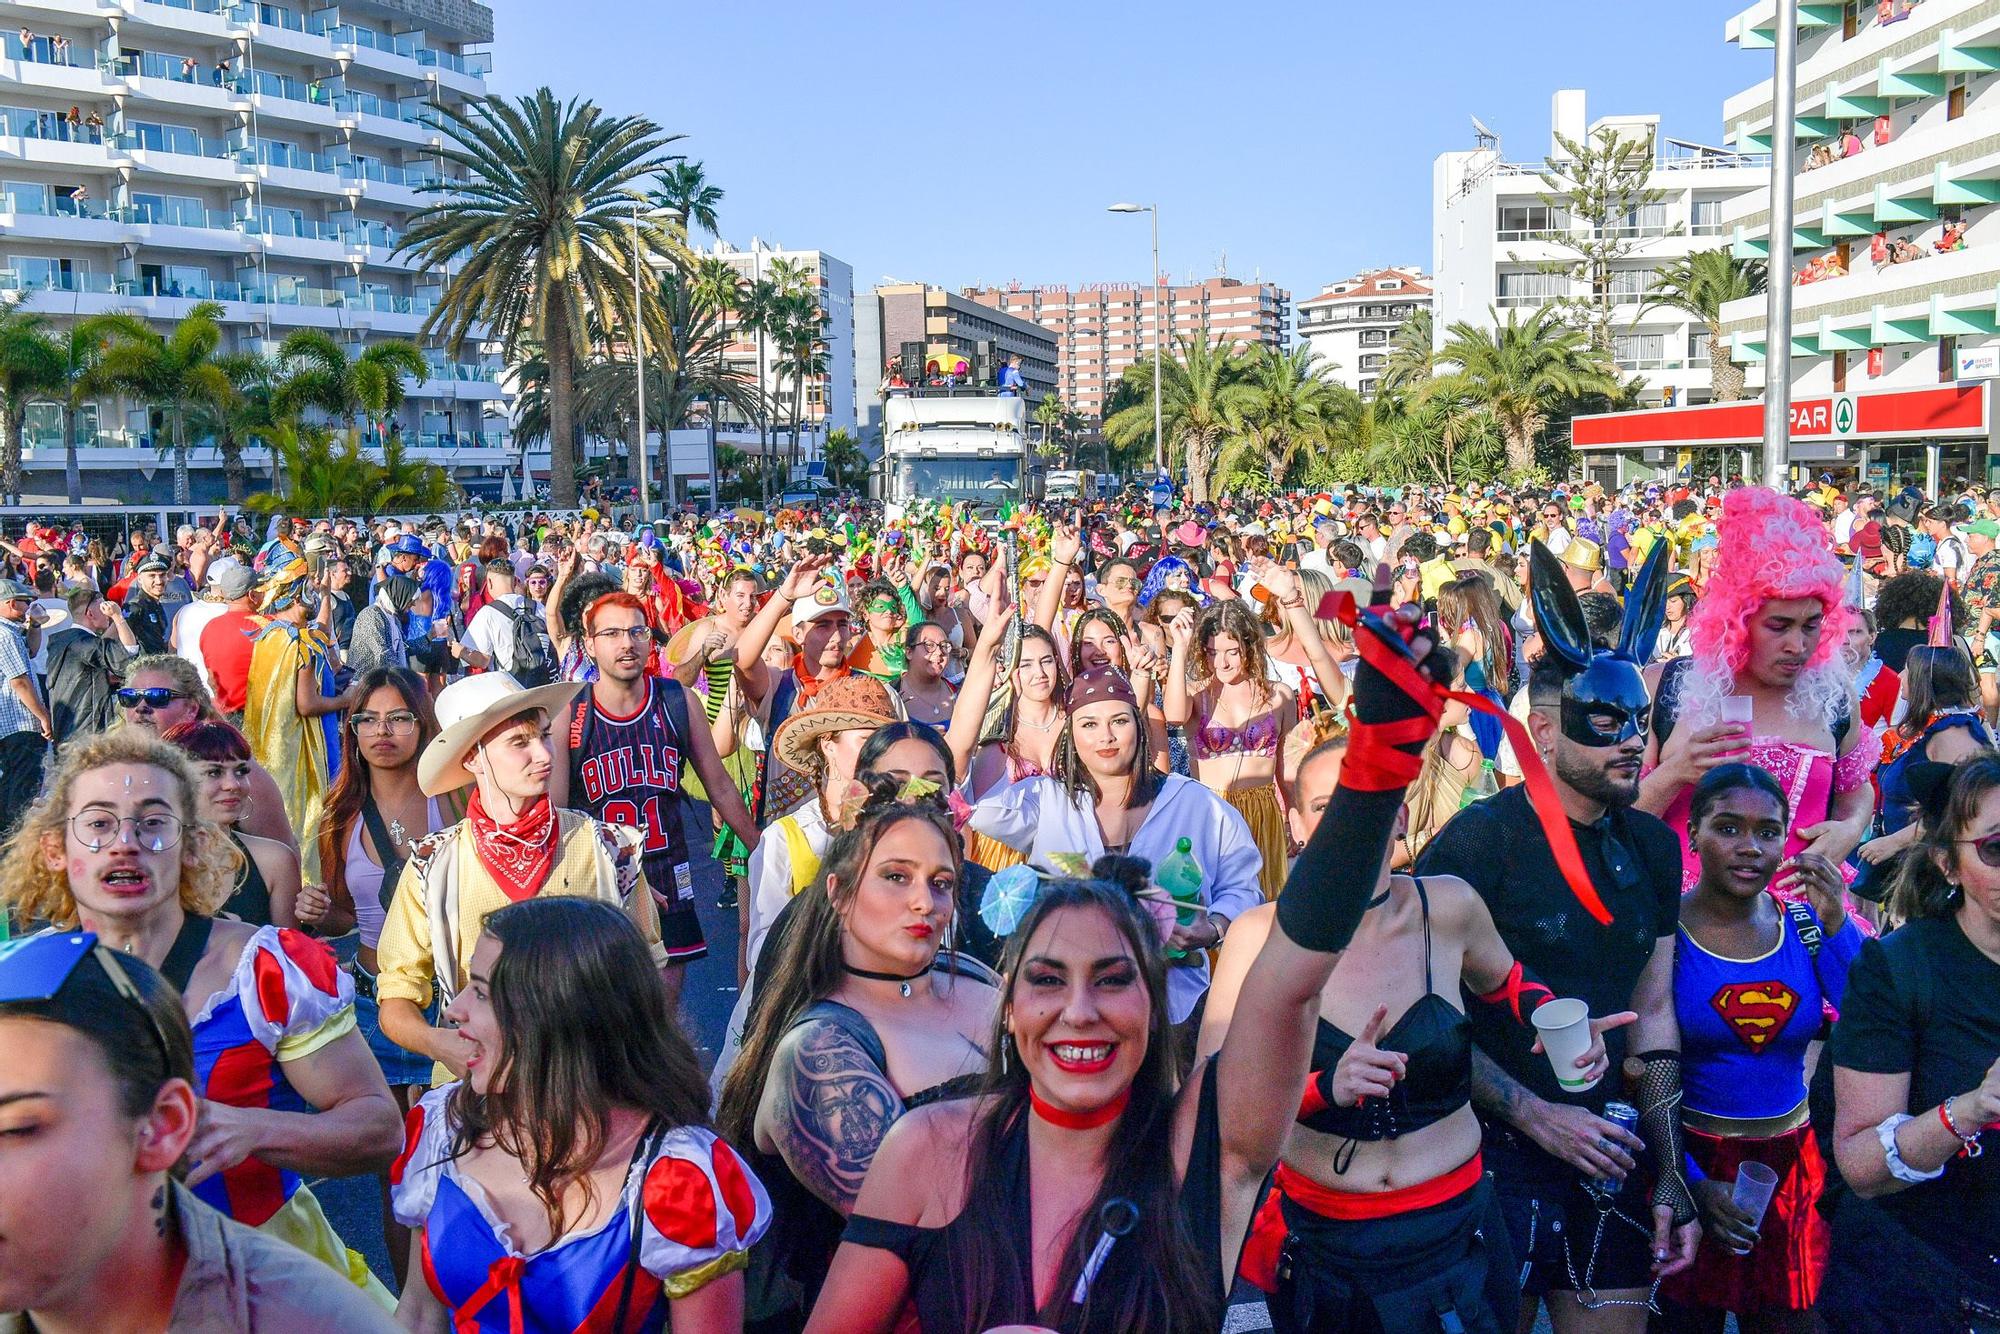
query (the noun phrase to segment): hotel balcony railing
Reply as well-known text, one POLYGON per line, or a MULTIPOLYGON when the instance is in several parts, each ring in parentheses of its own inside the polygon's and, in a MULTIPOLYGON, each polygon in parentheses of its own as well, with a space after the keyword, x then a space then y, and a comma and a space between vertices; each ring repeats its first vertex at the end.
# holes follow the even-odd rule
POLYGON ((367 92, 356 91, 339 94, 332 104, 341 112, 367 114, 418 125, 426 124, 428 108, 422 104, 408 105, 398 103, 367 92))
POLYGON ((434 381, 479 382, 493 382, 499 380, 503 372, 501 367, 461 363, 427 362, 427 379, 434 381))
POLYGON ((224 0, 145 0, 146 3, 161 7, 208 14, 223 14, 236 6, 225 5, 224 0))
POLYGON ((111 216, 111 211, 106 203, 93 200, 77 201, 65 195, 44 190, 0 191, 0 212, 38 216, 60 216, 102 220, 111 216))
POLYGON ((326 37, 334 44, 370 49, 415 60, 419 59, 423 48, 421 38, 417 34, 388 35, 350 24, 328 24, 316 22, 312 30, 326 37))
POLYGON ((416 164, 406 167, 395 166, 371 159, 342 162, 338 168, 342 175, 350 178, 380 182, 415 189, 440 179, 440 174, 435 166, 430 164, 416 164))
POLYGON ((244 231, 270 237, 336 242, 344 241, 343 229, 334 223, 296 217, 283 213, 276 213, 263 216, 253 221, 247 219, 241 224, 244 231))
POLYGON ((345 175, 350 164, 338 161, 329 153, 311 153, 286 144, 260 143, 245 151, 249 160, 259 165, 311 172, 345 175))
POLYGON ((156 51, 147 51, 100 62, 100 70, 109 75, 120 78, 140 77, 161 79, 193 85, 226 86, 235 80, 224 81, 217 78, 214 66, 197 60, 190 64, 189 58, 156 51))
POLYGON ((255 305, 354 310, 427 317, 437 302, 433 295, 403 296, 386 293, 350 293, 289 283, 264 287, 244 283, 201 280, 166 282, 149 279, 123 279, 107 274, 48 273, 35 277, 12 268, 0 268, 0 292, 42 291, 249 303, 255 305))
POLYGON ((232 77, 231 84, 239 93, 328 106, 332 104, 332 95, 321 86, 289 76, 274 74, 267 71, 244 71, 232 77))
POLYGON ((112 140, 113 146, 125 151, 164 152, 222 160, 235 160, 240 152, 224 140, 203 136, 193 130, 182 127, 139 124, 114 136, 112 140))
POLYGON ((227 211, 212 209, 178 200, 136 203, 114 211, 114 215, 118 220, 141 225, 158 225, 213 230, 241 230, 248 224, 227 211))
MULTIPOLYGON (((309 30, 304 16, 278 6, 264 3, 248 3, 243 0, 235 0, 226 6, 225 13, 231 21, 243 24, 252 23, 303 33, 309 30)), ((198 0, 201 4, 218 3, 221 0, 198 0)))
POLYGON ((419 63, 426 66, 438 66, 469 77, 484 79, 492 70, 492 58, 489 52, 477 52, 464 55, 424 48, 417 53, 419 63))
POLYGON ((366 247, 392 250, 400 243, 401 235, 397 230, 379 222, 346 223, 341 229, 341 239, 350 247, 366 247))
POLYGON ((103 127, 80 122, 73 126, 64 114, 53 111, 16 107, 0 107, 0 136, 30 138, 59 142, 101 145, 105 143, 106 133, 103 127))

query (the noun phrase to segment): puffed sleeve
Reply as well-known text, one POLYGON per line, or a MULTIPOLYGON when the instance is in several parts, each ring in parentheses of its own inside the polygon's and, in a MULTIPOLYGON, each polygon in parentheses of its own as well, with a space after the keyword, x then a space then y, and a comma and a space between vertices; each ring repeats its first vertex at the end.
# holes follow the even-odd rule
POLYGON ((1031 775, 988 793, 973 805, 965 827, 1024 853, 1033 850, 1042 811, 1043 791, 1052 781, 1044 777, 1031 775))
POLYGON ((355 1028, 353 982, 338 966, 329 946, 297 930, 261 926, 237 963, 236 987, 249 1028, 262 1046, 282 1060, 300 1059, 355 1028))
POLYGON ((643 1182, 640 1263, 647 1272, 660 1280, 668 1299, 684 1298, 715 1279, 746 1267, 750 1247, 765 1234, 772 1219, 772 1205, 762 1184, 730 1146, 705 1128, 683 1127, 668 1135, 646 1169, 643 1182))
POLYGON ((459 1084, 455 1081, 428 1091, 406 1116, 404 1148, 389 1168, 390 1205, 397 1222, 414 1229, 423 1226, 430 1212, 449 1151, 452 1132, 447 1103, 459 1084))

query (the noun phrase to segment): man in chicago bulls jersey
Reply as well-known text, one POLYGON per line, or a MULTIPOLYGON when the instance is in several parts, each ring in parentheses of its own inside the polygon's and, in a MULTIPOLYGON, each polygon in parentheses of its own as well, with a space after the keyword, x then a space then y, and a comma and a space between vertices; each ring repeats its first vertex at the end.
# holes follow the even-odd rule
POLYGON ((691 725, 689 696, 679 682, 647 675, 646 666, 653 644, 644 604, 634 595, 622 592, 603 595, 586 609, 582 624, 585 649, 599 671, 597 677, 567 709, 552 732, 557 755, 550 782, 554 804, 582 810, 607 823, 632 827, 644 833, 643 869, 657 899, 669 966, 662 973, 677 1004, 686 965, 708 952, 697 912, 681 793, 682 763, 694 765, 724 822, 750 847, 756 847, 757 831, 715 749, 703 712, 691 710, 703 725, 691 725))
POLYGON ((1660 1297, 1675 1327, 1711 1327, 1731 1311, 1771 1330, 1810 1331, 1829 1248, 1828 1226, 1816 1206, 1825 1182, 1824 1165, 1808 1119, 1805 1065, 1808 1046, 1822 1032, 1826 1005, 1838 1007, 1864 937, 1843 909, 1843 881, 1832 863, 1810 851, 1783 858, 1790 813, 1784 791, 1769 771, 1729 762, 1712 769, 1694 786, 1688 830, 1702 871, 1696 887, 1683 901, 1673 989, 1682 1040, 1687 1147, 1702 1178, 1693 1185, 1708 1231, 1693 1269, 1667 1280, 1660 1297), (1735 1206, 1731 1188, 1744 1163, 1768 1166, 1778 1179, 1773 1199, 1760 1220, 1735 1206), (1798 886, 1807 902, 1784 903, 1769 891, 1775 879, 1798 886))

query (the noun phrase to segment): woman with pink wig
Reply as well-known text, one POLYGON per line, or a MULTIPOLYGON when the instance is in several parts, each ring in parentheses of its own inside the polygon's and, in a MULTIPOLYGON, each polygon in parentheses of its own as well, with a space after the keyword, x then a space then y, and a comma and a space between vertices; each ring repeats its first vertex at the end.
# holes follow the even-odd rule
POLYGON ((1843 597, 1846 571, 1829 547, 1826 528, 1805 504, 1765 488, 1747 487, 1730 492, 1723 504, 1714 574, 1691 616, 1692 655, 1651 669, 1655 706, 1639 807, 1665 818, 1683 838, 1685 884, 1691 888, 1701 872, 1698 859, 1686 844, 1692 787, 1709 768, 1735 759, 1771 772, 1787 795, 1792 822, 1774 888, 1782 897, 1795 897, 1800 857, 1822 858, 1837 868, 1864 838, 1872 818, 1873 794, 1869 779, 1878 748, 1857 720, 1851 672, 1840 653, 1851 611, 1843 597))

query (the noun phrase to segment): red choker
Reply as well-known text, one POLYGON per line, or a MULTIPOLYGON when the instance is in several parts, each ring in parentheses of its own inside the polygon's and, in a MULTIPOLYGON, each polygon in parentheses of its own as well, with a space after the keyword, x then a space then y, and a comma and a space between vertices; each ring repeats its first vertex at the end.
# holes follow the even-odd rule
POLYGON ((1045 1101, 1030 1087, 1029 1096, 1032 1109, 1037 1116, 1053 1125, 1066 1129, 1085 1130, 1100 1128, 1118 1118, 1125 1110, 1130 1100, 1131 1093, 1129 1085, 1112 1102, 1091 1111, 1078 1113, 1058 1108, 1045 1101))

